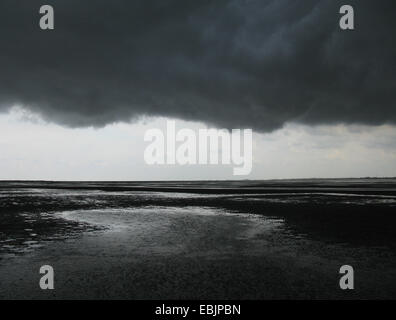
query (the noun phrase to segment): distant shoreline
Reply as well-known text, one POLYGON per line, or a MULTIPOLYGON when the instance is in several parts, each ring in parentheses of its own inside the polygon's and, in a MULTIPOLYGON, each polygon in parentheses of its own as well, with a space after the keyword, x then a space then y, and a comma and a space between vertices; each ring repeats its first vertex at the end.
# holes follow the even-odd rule
POLYGON ((26 182, 35 183, 102 183, 181 183, 185 182, 194 183, 204 182, 205 183, 228 182, 265 182, 263 183, 277 182, 281 183, 290 182, 319 181, 321 180, 326 181, 359 180, 396 180, 396 176, 394 177, 373 177, 369 176, 367 177, 348 177, 326 178, 319 177, 317 178, 290 178, 268 179, 224 179, 197 180, 193 179, 187 180, 58 180, 36 179, 28 179, 24 180, 16 179, 0 179, 0 183, 5 183, 3 182, 12 183, 26 182))
POLYGON ((79 182, 31 181, 0 181, 0 190, 5 189, 53 189, 76 190, 94 190, 110 192, 166 192, 206 194, 280 194, 325 193, 367 195, 383 195, 396 196, 396 179, 392 178, 365 178, 357 179, 326 179, 282 180, 256 180, 234 181, 193 181, 139 182, 79 182))

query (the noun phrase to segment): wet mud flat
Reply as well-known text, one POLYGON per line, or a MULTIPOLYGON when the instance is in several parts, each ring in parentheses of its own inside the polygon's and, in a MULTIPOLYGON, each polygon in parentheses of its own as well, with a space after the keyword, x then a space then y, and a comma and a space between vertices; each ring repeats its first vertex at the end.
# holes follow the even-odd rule
POLYGON ((375 191, 368 194, 358 192, 353 188, 347 192, 329 192, 325 190, 304 190, 304 192, 206 193, 206 185, 201 192, 184 192, 124 190, 80 189, 78 183, 65 189, 41 184, 34 185, 4 186, 0 189, 0 298, 5 299, 262 299, 311 299, 332 298, 337 299, 396 298, 396 258, 395 213, 396 197, 388 191, 393 187, 373 184, 364 186, 375 191), (355 272, 355 290, 345 291, 339 289, 339 267, 346 264, 353 265, 355 272), (40 278, 39 267, 45 264, 53 266, 55 273, 55 290, 40 290, 38 283, 40 278))

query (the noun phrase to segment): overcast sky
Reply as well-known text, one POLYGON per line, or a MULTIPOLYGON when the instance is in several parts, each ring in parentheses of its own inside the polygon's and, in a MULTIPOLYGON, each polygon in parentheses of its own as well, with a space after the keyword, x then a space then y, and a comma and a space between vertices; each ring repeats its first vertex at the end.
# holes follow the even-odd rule
POLYGON ((0 9, 0 179, 131 180, 194 179, 233 179, 231 167, 224 166, 149 167, 143 163, 144 142, 143 137, 147 129, 165 126, 166 119, 178 119, 178 127, 198 129, 205 126, 221 128, 254 128, 253 170, 249 179, 315 177, 396 176, 396 108, 396 43, 394 39, 396 2, 392 0, 352 0, 348 1, 328 0, 206 0, 196 1, 168 0, 136 1, 114 0, 77 1, 47 0, 55 8, 55 30, 45 32, 39 28, 39 9, 43 2, 36 0, 1 0, 0 9), (342 31, 339 27, 339 9, 345 3, 355 7, 355 31, 342 31))
MULTIPOLYGON (((270 133, 255 133, 253 137, 253 169, 250 175, 239 177, 233 176, 232 166, 220 165, 207 165, 181 166, 177 165, 151 166, 145 164, 143 154, 148 143, 144 141, 144 134, 147 129, 156 128, 166 129, 166 118, 149 119, 131 124, 120 123, 109 125, 101 129, 87 128, 74 129, 54 124, 46 123, 16 108, 8 114, 0 115, 0 179, 86 180, 177 180, 196 179, 269 179, 290 178, 337 177, 396 176, 396 128, 388 125, 378 126, 336 125, 315 127, 297 124, 288 124, 283 128, 270 133)), ((204 123, 177 121, 177 128, 190 128, 194 130, 205 127, 204 123)))

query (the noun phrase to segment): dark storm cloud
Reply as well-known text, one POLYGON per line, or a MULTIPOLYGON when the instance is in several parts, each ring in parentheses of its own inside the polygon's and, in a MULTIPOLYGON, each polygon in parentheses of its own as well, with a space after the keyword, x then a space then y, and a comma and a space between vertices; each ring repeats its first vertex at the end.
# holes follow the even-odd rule
POLYGON ((313 124, 338 122, 375 124, 396 122, 395 100, 396 45, 393 37, 396 27, 396 6, 394 0, 368 1, 307 0, 195 1, 179 0, 142 1, 110 0, 80 1, 74 0, 44 1, 55 8, 55 31, 42 31, 38 28, 40 0, 1 0, 0 5, 0 107, 3 111, 15 104, 21 104, 50 120, 72 126, 98 126, 117 121, 127 121, 141 115, 156 115, 203 121, 230 128, 251 127, 261 131, 272 130, 289 121, 313 124), (354 5, 356 18, 356 31, 341 31, 339 27, 339 7, 344 4, 354 5))

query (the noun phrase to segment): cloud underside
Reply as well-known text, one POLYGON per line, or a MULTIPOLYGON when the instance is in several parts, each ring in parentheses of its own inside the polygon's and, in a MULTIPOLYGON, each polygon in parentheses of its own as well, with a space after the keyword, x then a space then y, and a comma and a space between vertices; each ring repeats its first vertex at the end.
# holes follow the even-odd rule
POLYGON ((73 127, 100 126, 119 121, 127 121, 142 116, 165 116, 205 122, 221 127, 232 128, 248 127, 260 131, 269 131, 280 127, 288 121, 309 124, 358 123, 375 125, 396 122, 395 99, 396 43, 394 39, 396 2, 392 0, 372 1, 368 0, 348 1, 355 9, 355 31, 342 31, 339 27, 339 9, 345 1, 327 0, 187 1, 183 0, 139 1, 114 0, 110 1, 46 1, 55 8, 55 31, 41 31, 39 26, 41 0, 1 0, 0 5, 0 109, 4 111, 14 105, 21 105, 51 121, 73 127))

